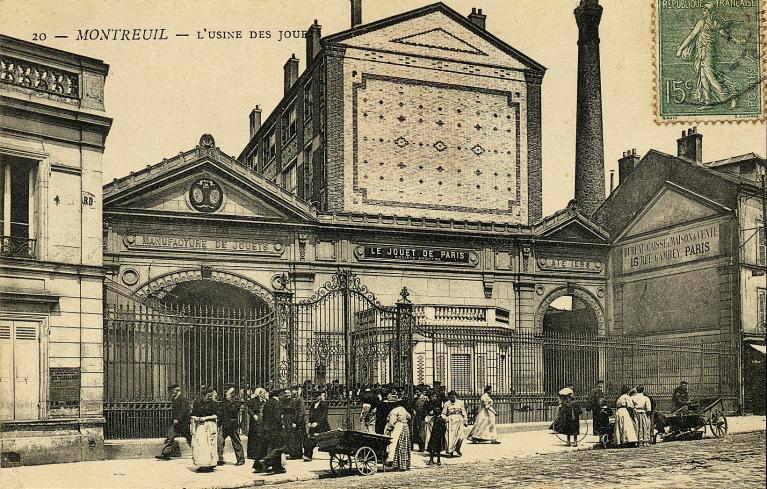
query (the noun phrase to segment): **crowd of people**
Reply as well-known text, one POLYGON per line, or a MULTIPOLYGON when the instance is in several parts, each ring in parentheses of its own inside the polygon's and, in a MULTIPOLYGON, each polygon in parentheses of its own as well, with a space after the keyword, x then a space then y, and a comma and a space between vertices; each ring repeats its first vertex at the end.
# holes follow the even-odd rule
POLYGON ((388 435, 391 439, 387 449, 386 463, 393 469, 410 470, 412 450, 429 453, 429 464, 441 465, 442 455, 460 457, 463 441, 498 443, 491 386, 487 386, 481 399, 481 407, 472 430, 468 430, 468 414, 464 403, 455 391, 448 391, 437 381, 434 386, 418 385, 405 390, 392 385, 355 386, 354 390, 347 392, 337 383, 320 386, 308 383, 292 388, 267 391, 261 388, 239 390, 233 385, 226 385, 223 399, 219 399, 216 388, 202 386, 198 395, 190 402, 177 384, 170 386, 172 420, 161 454, 155 458, 170 460, 174 441, 178 437, 184 437, 192 449, 193 461, 200 471, 211 471, 218 465, 224 465, 223 452, 228 438, 236 457, 236 466, 245 464, 246 457, 253 460, 253 471, 259 473, 285 473, 283 458, 312 461, 317 444, 315 435, 331 430, 328 418, 328 392, 335 399, 347 397, 362 403, 358 421, 365 432, 388 435), (240 432, 247 433, 247 447, 242 446, 240 432))
MULTIPOLYGON (((438 381, 434 386, 420 385, 402 389, 392 385, 357 386, 348 392, 338 383, 323 385, 307 383, 291 388, 267 391, 263 388, 238 390, 234 385, 227 385, 220 400, 216 388, 203 386, 191 403, 184 397, 180 385, 170 386, 172 421, 159 459, 169 460, 175 438, 184 437, 193 449, 193 460, 199 471, 209 471, 225 463, 223 457, 226 440, 230 440, 238 465, 246 464, 246 457, 252 460, 255 473, 285 473, 283 458, 311 461, 317 446, 316 435, 331 430, 328 418, 329 396, 360 401, 359 424, 364 432, 388 435, 391 439, 387 448, 386 463, 393 469, 410 470, 412 451, 428 452, 430 465, 441 465, 441 456, 459 457, 465 440, 474 443, 499 443, 491 385, 485 387, 471 430, 466 406, 455 391, 449 391, 438 381), (247 433, 247 446, 243 447, 239 433, 247 433)), ((612 446, 632 447, 648 445, 652 436, 655 405, 641 384, 633 388, 624 385, 612 409, 607 403, 603 383, 600 379, 588 394, 585 410, 593 414, 594 435, 609 436, 612 446)), ((559 393, 558 415, 549 428, 567 437, 566 446, 577 446, 581 433, 581 420, 584 410, 576 400, 573 384, 568 384, 559 393)), ((679 412, 690 406, 686 382, 682 381, 673 394, 673 404, 679 412)))
MULTIPOLYGON (((625 385, 621 386, 620 395, 615 402, 615 409, 611 409, 604 392, 604 381, 598 380, 592 390, 588 393, 586 410, 592 413, 594 435, 606 435, 611 442, 611 446, 631 448, 650 445, 655 427, 654 421, 656 412, 654 400, 646 394, 644 385, 633 387, 625 385), (614 422, 609 421, 614 414, 614 422)), ((577 447, 581 427, 580 418, 584 411, 576 400, 572 382, 558 392, 560 398, 557 418, 551 426, 552 430, 566 436, 566 446, 577 447)), ((681 381, 679 386, 673 391, 672 400, 675 412, 683 412, 691 408, 686 381, 681 381)))

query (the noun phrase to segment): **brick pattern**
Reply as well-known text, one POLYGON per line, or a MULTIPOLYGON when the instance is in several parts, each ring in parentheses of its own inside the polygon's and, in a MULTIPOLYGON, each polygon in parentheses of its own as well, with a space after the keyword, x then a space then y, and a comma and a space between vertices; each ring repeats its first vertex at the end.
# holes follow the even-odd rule
POLYGON ((328 51, 326 61, 326 102, 327 110, 326 121, 327 139, 325 168, 326 202, 322 207, 330 211, 339 211, 344 209, 344 136, 344 96, 343 49, 335 47, 328 51))
POLYGON ((542 219, 542 142, 541 89, 542 75, 526 71, 527 87, 527 145, 528 151, 527 155, 528 171, 528 222, 532 224, 542 219))
POLYGON ((356 158, 354 166, 355 190, 363 192, 366 203, 413 207, 508 214, 520 200, 520 185, 519 104, 513 101, 513 93, 370 75, 365 75, 362 83, 355 87, 354 105, 356 158))

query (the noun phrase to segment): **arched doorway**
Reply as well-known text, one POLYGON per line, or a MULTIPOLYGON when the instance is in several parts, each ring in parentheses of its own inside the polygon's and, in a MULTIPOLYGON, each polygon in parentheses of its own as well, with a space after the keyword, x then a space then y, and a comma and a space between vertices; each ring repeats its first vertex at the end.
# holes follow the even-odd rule
POLYGON ((550 292, 542 302, 537 313, 536 325, 543 338, 544 391, 548 394, 554 394, 569 383, 573 383, 576 393, 584 394, 592 387, 594 382, 600 375, 600 351, 593 340, 604 331, 604 314, 601 306, 595 297, 587 290, 571 286, 566 286, 550 292))
POLYGON ((130 296, 121 295, 119 300, 109 300, 104 319, 105 397, 106 436, 110 438, 136 438, 161 436, 168 422, 167 388, 174 383, 179 383, 190 397, 194 397, 203 385, 221 389, 229 382, 241 389, 272 386, 277 375, 277 324, 271 292, 256 282, 241 276, 218 271, 202 271, 198 269, 176 272, 157 277, 141 286, 130 296))

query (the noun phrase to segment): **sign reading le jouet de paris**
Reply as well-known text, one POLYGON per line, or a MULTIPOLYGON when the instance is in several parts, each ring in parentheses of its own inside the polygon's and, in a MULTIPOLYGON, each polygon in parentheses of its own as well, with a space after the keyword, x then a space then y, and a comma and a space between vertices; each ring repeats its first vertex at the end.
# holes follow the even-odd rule
POLYGON ((430 247, 391 246, 387 245, 362 245, 355 248, 355 253, 359 260, 377 260, 407 262, 425 262, 461 265, 468 265, 475 266, 478 262, 478 254, 471 250, 430 247))
POLYGON ((656 237, 623 246, 621 250, 624 271, 635 271, 646 270, 715 256, 719 255, 719 224, 712 224, 684 230, 671 232, 663 236, 656 237))
POLYGON ((178 235, 153 235, 129 234, 124 237, 123 242, 128 249, 166 250, 189 251, 207 251, 229 253, 242 253, 279 256, 285 250, 281 243, 245 239, 223 238, 214 238, 178 235))

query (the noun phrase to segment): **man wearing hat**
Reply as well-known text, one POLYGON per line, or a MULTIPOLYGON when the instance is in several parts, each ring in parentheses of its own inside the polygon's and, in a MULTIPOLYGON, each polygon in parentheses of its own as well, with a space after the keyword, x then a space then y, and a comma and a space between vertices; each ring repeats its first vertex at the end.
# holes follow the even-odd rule
POLYGON ((269 442, 267 454, 261 459, 254 462, 253 466, 254 472, 267 472, 271 469, 274 473, 284 473, 285 469, 282 465, 282 453, 284 449, 283 416, 282 405, 278 397, 284 392, 280 389, 270 392, 269 397, 263 408, 263 426, 264 436, 269 442))
POLYGON ((686 410, 689 406, 689 397, 687 383, 685 380, 681 380, 679 387, 678 385, 673 392, 672 400, 675 410, 686 410))
POLYGON ((230 438, 232 446, 236 456, 236 466, 243 465, 245 461, 242 444, 239 435, 239 416, 240 408, 242 403, 236 395, 236 388, 232 385, 228 385, 225 394, 225 398, 222 402, 220 409, 219 422, 220 428, 218 440, 218 465, 224 465, 223 455, 226 438, 230 438))
POLYGON ((596 434, 597 425, 596 420, 601 411, 601 401, 604 397, 604 381, 600 379, 596 381, 594 388, 593 387, 588 393, 587 397, 586 412, 591 411, 594 421, 594 433, 596 434))
POLYGON ((168 429, 167 436, 164 442, 164 446, 160 454, 154 457, 161 460, 170 460, 170 455, 176 436, 183 436, 191 448, 192 439, 190 429, 190 404, 188 399, 182 395, 181 387, 177 384, 172 384, 168 389, 171 399, 171 408, 172 422, 168 429))

